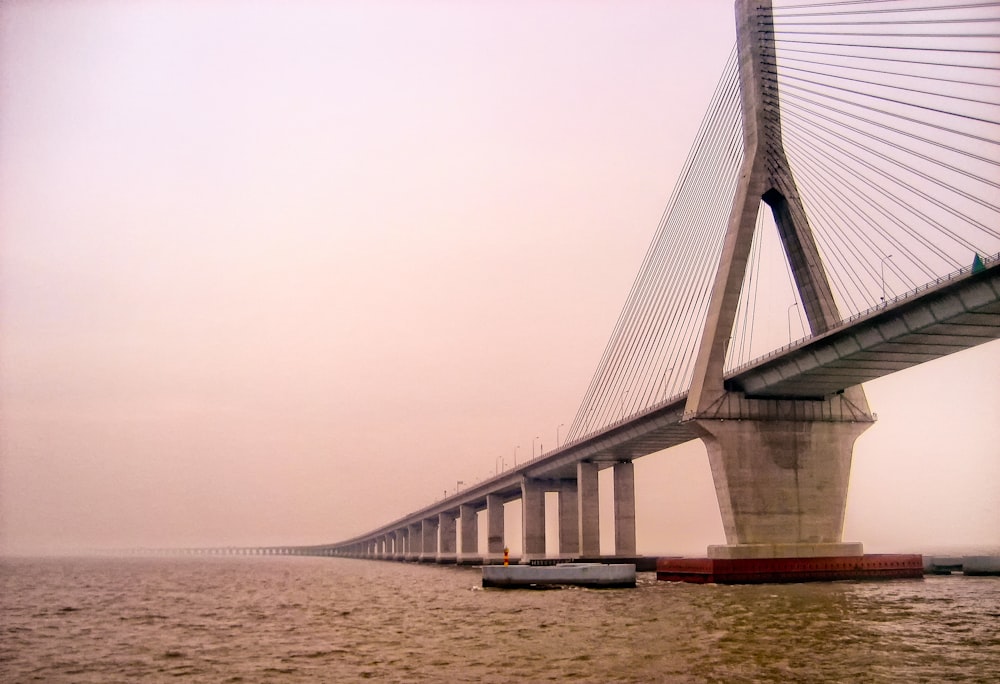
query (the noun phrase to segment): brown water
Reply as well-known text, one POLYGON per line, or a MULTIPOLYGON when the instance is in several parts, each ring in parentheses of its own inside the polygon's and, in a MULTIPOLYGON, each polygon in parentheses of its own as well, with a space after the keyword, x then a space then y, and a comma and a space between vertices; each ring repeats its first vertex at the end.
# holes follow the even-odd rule
POLYGON ((0 682, 220 681, 403 681, 786 682, 1000 681, 1000 578, 931 577, 921 580, 728 587, 658 583, 652 575, 641 575, 637 589, 517 591, 479 589, 479 570, 358 560, 289 557, 245 558, 0 560, 0 682))

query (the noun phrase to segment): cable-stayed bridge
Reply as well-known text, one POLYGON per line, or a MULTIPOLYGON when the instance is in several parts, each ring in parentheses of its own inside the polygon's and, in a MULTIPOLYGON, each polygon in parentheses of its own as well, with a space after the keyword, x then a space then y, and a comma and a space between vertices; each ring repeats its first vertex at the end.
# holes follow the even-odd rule
POLYGON ((695 439, 706 441, 728 544, 709 550, 717 558, 844 556, 861 554, 861 546, 841 540, 853 442, 875 419, 860 383, 1000 338, 1000 3, 917 0, 740 2, 736 4, 737 42, 604 354, 561 448, 353 539, 310 549, 320 554, 447 561, 497 559, 504 553, 503 503, 519 499, 522 504, 522 547, 525 560, 545 555, 545 493, 558 492, 560 555, 593 558, 600 556, 597 472, 614 469, 615 555, 635 556, 634 459, 695 439), (479 548, 479 513, 486 510, 486 548, 479 548))

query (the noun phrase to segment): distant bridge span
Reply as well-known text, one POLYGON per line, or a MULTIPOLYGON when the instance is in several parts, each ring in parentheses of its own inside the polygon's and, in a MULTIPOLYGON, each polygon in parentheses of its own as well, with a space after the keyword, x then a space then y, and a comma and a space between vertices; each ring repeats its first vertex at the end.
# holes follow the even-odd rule
MULTIPOLYGON (((968 268, 853 317, 822 335, 802 340, 728 374, 727 383, 764 398, 777 395, 809 399, 817 395, 817 386, 827 395, 1000 337, 1000 255, 993 256, 979 273, 968 268)), ((490 494, 506 502, 522 498, 522 479, 559 481, 575 479, 579 462, 591 462, 600 470, 699 438, 684 417, 687 393, 670 398, 656 407, 565 445, 367 533, 332 546, 336 549, 350 548, 430 518, 456 513, 464 505, 479 511, 485 509, 490 494)), ((764 401, 757 405, 759 411, 780 410, 764 401)))

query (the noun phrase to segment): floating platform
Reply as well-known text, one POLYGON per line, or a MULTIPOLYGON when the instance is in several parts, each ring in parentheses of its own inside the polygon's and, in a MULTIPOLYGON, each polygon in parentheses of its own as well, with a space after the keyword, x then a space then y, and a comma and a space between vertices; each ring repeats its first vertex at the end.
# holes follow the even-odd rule
POLYGON ((918 554, 869 554, 860 556, 839 556, 792 558, 750 558, 744 559, 680 558, 661 558, 657 564, 657 580, 694 583, 739 584, 786 583, 845 580, 922 578, 924 573, 923 557, 918 554))
POLYGON ((540 588, 554 586, 577 586, 595 588, 615 588, 636 587, 636 569, 635 564, 565 563, 551 565, 491 565, 482 567, 482 587, 518 588, 540 588))
POLYGON ((963 559, 963 574, 969 576, 1000 576, 1000 556, 965 556, 963 559))
POLYGON ((926 574, 943 575, 949 575, 955 572, 960 572, 967 576, 1000 576, 1000 556, 924 556, 924 569, 926 574))

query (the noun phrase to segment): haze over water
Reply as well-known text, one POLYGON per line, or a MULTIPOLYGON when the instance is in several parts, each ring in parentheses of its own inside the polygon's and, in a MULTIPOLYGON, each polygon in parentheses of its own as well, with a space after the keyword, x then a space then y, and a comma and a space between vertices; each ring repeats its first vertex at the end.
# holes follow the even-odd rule
MULTIPOLYGON (((529 3, 351 2, 12 2, 0 2, 0 553, 69 552, 97 548, 334 543, 374 528, 563 440, 624 302, 734 41, 731 0, 611 3, 550 0, 529 3)), ((996 342, 868 384, 866 391, 880 421, 857 441, 844 537, 874 551, 916 551, 932 545, 1000 545, 1000 343, 996 342)), ((641 554, 699 553, 724 539, 704 447, 696 442, 636 461, 637 541, 641 554)), ((771 300, 779 342, 800 334, 790 295, 771 300)))
POLYGON ((7 559, 0 561, 0 675, 4 682, 219 681, 387 681, 788 682, 885 682, 914 681, 993 682, 1000 673, 1000 578, 931 577, 921 580, 726 587, 663 583, 643 573, 635 590, 482 591, 478 569, 341 559, 292 557, 170 558, 7 559))

